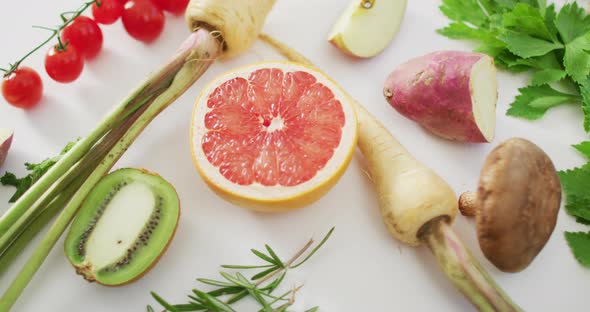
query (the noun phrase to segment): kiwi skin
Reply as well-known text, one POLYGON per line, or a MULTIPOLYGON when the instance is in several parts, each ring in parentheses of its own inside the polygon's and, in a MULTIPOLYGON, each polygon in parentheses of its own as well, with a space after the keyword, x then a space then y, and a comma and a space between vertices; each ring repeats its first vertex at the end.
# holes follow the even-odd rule
MULTIPOLYGON (((76 274, 83 276, 85 280, 91 283, 95 282, 100 285, 113 288, 128 285, 142 278, 154 268, 159 262, 162 256, 165 254, 174 238, 177 230, 180 217, 182 212, 180 199, 178 201, 178 213, 170 237, 158 256, 152 260, 151 264, 142 272, 133 278, 124 282, 116 284, 109 284, 103 283, 99 280, 96 279, 92 280, 88 280, 85 275, 79 272, 79 266, 70 259, 67 252, 67 248, 64 243, 64 252, 67 258, 70 263, 76 270, 76 274)), ((111 174, 115 173, 119 171, 132 169, 140 171, 143 173, 154 176, 164 181, 170 185, 174 191, 174 195, 179 198, 177 190, 172 185, 172 184, 157 173, 144 168, 122 168, 109 173, 111 174)), ((84 207, 86 203, 87 197, 80 206, 84 207)))

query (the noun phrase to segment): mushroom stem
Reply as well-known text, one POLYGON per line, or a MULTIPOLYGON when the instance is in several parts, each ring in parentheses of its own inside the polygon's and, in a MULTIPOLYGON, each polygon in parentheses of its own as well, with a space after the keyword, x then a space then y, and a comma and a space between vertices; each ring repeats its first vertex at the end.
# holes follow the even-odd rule
POLYGON ((476 215, 477 213, 477 207, 476 203, 477 197, 477 193, 475 192, 466 192, 460 195, 459 199, 458 204, 461 214, 468 217, 472 217, 476 215))
POLYGON ((421 234, 421 238, 428 246, 437 259, 441 268, 459 291, 477 307, 479 311, 522 311, 504 292, 473 256, 454 231, 446 219, 438 218, 425 225, 424 229, 421 234))

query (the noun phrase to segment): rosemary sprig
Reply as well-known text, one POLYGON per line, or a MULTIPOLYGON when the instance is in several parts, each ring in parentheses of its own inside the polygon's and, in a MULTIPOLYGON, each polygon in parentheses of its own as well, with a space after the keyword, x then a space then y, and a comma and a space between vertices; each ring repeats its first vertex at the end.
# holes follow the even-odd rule
MULTIPOLYGON (((173 312, 196 311, 219 312, 236 312, 230 305, 248 296, 260 304, 261 308, 258 312, 287 312, 287 308, 295 302, 295 295, 304 285, 296 287, 278 296, 272 294, 283 281, 288 271, 300 266, 311 258, 326 242, 333 233, 333 227, 310 253, 307 252, 315 242, 311 239, 293 256, 287 262, 283 262, 277 254, 269 245, 265 245, 266 253, 254 249, 250 249, 254 255, 268 264, 256 265, 224 265, 220 267, 228 269, 248 270, 263 269, 249 278, 249 279, 240 272, 230 273, 222 271, 219 273, 223 279, 219 280, 201 278, 197 279, 200 283, 218 288, 207 291, 193 289, 192 294, 188 296, 190 302, 182 304, 170 304, 155 292, 151 292, 154 299, 167 311, 173 312), (293 264, 305 255, 301 262, 293 264)), ((317 312, 320 307, 313 307, 305 312, 317 312)), ((146 311, 155 312, 149 304, 146 311)))
POLYGON ((40 26, 33 26, 33 27, 47 30, 51 32, 50 36, 40 44, 17 61, 9 64, 9 69, 0 68, 0 71, 4 72, 4 77, 8 76, 15 71, 22 62, 41 48, 58 35, 58 50, 63 50, 67 47, 67 42, 63 43, 59 37, 59 33, 88 8, 96 2, 99 7, 100 3, 100 0, 93 0, 84 3, 78 10, 74 11, 68 11, 60 14, 63 23, 53 28, 44 27, 40 26), (69 18, 66 16, 70 16, 69 18))

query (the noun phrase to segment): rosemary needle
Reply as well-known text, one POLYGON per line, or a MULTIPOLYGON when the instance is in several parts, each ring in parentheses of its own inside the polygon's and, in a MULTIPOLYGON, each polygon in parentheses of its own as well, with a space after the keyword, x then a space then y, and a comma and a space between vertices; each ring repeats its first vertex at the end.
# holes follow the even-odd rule
MULTIPOLYGON (((222 280, 200 278, 196 280, 205 285, 218 287, 209 291, 194 289, 188 297, 191 301, 181 304, 171 304, 154 292, 150 292, 152 296, 166 311, 174 312, 195 311, 218 312, 235 312, 231 305, 247 297, 254 299, 261 307, 260 312, 287 312, 287 308, 295 302, 295 294, 303 287, 301 285, 278 296, 272 295, 273 291, 277 289, 284 279, 288 271, 297 268, 307 261, 323 246, 333 233, 333 227, 316 246, 308 253, 314 242, 312 238, 297 252, 285 263, 269 245, 264 245, 267 253, 251 248, 252 253, 267 264, 257 265, 222 265, 221 268, 240 270, 261 270, 248 278, 240 272, 231 273, 223 271, 219 272, 222 280), (301 257, 305 257, 301 261, 295 264, 301 257)), ((316 306, 305 312, 317 312, 320 308, 316 306)), ((149 304, 146 311, 151 312, 155 311, 149 304)))

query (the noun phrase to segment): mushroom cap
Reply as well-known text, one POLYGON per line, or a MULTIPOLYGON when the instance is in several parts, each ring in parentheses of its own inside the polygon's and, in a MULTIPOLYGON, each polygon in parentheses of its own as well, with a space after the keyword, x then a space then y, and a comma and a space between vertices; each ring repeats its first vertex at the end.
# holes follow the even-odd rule
POLYGON ((479 210, 476 219, 478 240, 484 255, 499 269, 505 272, 519 272, 529 265, 545 245, 554 230, 561 201, 561 188, 558 176, 551 160, 538 146, 525 139, 513 138, 499 145, 489 154, 481 171, 477 195, 477 206, 479 210))

